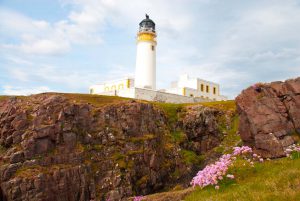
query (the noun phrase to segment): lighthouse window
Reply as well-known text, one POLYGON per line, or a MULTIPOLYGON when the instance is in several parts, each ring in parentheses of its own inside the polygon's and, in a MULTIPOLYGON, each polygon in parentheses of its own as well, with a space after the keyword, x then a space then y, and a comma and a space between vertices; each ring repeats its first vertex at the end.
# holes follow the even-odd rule
POLYGON ((151 48, 153 52, 155 49, 155 48, 152 44, 151 48))
POLYGON ((120 90, 124 89, 124 85, 123 84, 119 84, 118 89, 119 90, 120 90))
POLYGON ((204 89, 204 84, 201 84, 201 90, 203 93, 204 89))

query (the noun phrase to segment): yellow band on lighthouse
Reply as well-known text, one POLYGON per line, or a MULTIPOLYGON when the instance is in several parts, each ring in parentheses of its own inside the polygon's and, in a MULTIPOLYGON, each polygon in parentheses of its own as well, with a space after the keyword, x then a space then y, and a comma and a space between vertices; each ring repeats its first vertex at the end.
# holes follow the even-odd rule
POLYGON ((151 41, 156 42, 155 38, 156 36, 155 34, 151 33, 139 33, 137 37, 137 41, 151 41))

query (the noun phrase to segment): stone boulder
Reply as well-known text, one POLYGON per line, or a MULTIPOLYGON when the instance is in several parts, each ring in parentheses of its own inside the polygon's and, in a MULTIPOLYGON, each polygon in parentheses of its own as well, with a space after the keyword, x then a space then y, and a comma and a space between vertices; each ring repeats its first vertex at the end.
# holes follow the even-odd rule
POLYGON ((286 80, 285 82, 259 83, 244 90, 241 93, 236 99, 237 110, 240 117, 240 121, 239 132, 241 137, 245 144, 254 148, 256 152, 265 157, 270 157, 272 158, 284 156, 286 147, 294 143, 297 135, 300 133, 300 78, 286 80))

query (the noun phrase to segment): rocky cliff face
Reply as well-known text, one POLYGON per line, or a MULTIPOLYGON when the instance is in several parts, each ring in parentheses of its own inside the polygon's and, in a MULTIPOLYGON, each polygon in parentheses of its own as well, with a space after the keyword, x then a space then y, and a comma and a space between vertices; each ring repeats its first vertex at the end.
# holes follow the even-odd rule
POLYGON ((187 108, 177 128, 184 132, 185 139, 183 145, 172 138, 172 130, 164 112, 152 104, 127 100, 101 105, 91 104, 87 101, 79 102, 63 95, 43 94, 28 97, 10 98, 0 102, 0 166, 1 183, 0 196, 1 200, 41 200, 45 201, 86 200, 121 200, 136 194, 141 195, 161 191, 185 177, 184 184, 193 176, 192 171, 193 164, 186 160, 182 148, 198 157, 197 154, 204 153, 218 145, 221 140, 222 136, 218 128, 219 121, 216 114, 221 115, 220 111, 199 107, 187 108))
MULTIPOLYGON (((183 116, 178 123, 178 127, 181 128, 186 135, 186 141, 182 145, 185 149, 194 151, 199 154, 203 154, 207 152, 220 144, 221 140, 222 140, 223 134, 219 126, 225 122, 221 122, 220 117, 225 117, 226 120, 230 120, 232 114, 227 115, 224 111, 213 108, 205 107, 197 105, 193 105, 195 106, 190 106, 186 107, 186 111, 183 116)), ((230 124, 230 121, 225 123, 230 124)))
POLYGON ((280 157, 285 155, 284 151, 286 147, 294 143, 295 136, 300 133, 300 78, 298 78, 285 81, 286 82, 274 82, 267 84, 257 84, 242 91, 242 92, 236 99, 237 108, 240 116, 240 123, 239 132, 241 137, 245 144, 254 147, 259 153, 265 157, 280 157))

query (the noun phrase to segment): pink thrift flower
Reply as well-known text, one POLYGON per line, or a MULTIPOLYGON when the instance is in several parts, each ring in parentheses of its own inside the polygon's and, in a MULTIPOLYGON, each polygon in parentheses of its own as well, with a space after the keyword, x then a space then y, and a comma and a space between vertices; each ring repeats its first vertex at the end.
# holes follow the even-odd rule
POLYGON ((288 153, 293 151, 293 150, 289 148, 285 150, 287 153, 288 151, 288 153))
POLYGON ((134 197, 134 200, 132 201, 142 201, 144 199, 143 196, 138 196, 134 197))
POLYGON ((214 189, 219 190, 219 186, 218 185, 214 187, 216 188, 214 189))

